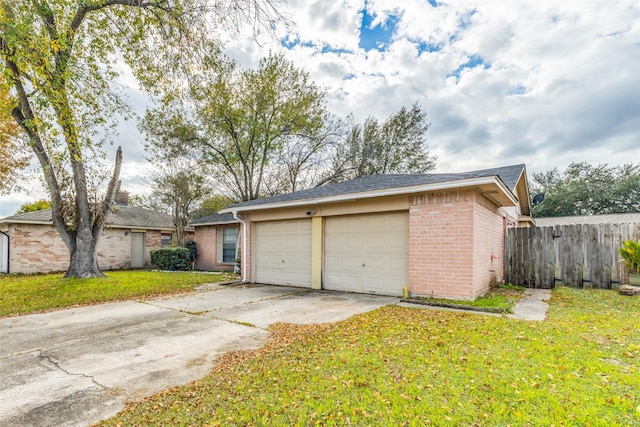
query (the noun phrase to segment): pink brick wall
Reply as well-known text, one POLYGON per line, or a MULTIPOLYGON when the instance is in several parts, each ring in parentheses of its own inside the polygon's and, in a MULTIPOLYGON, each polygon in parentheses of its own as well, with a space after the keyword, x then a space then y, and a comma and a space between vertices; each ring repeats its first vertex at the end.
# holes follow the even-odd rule
MULTIPOLYGON (((26 224, 12 224, 8 233, 10 237, 9 263, 10 273, 38 273, 56 271, 64 271, 68 268, 69 260, 69 252, 53 226, 26 224)), ((110 228, 103 231, 97 247, 98 263, 101 269, 106 270, 130 268, 131 250, 131 235, 126 229, 110 228)), ((150 262, 150 250, 160 247, 160 238, 161 232, 156 230, 147 230, 146 235, 146 263, 150 262)))
POLYGON ((216 226, 199 226, 195 228, 194 239, 196 242, 196 247, 198 254, 198 258, 195 265, 196 269, 215 269, 216 262, 217 240, 216 226))
POLYGON ((485 294, 489 289, 491 284, 501 281, 504 275, 504 236, 506 224, 505 219, 495 204, 477 192, 474 208, 474 252, 473 256, 474 276, 474 296, 485 294))
POLYGON ((503 220, 502 215, 492 203, 475 191, 467 190, 424 194, 410 197, 409 226, 409 291, 414 294, 452 298, 471 299, 483 293, 488 289, 492 274, 489 270, 495 270, 496 275, 502 275, 502 252, 503 220))
MULTIPOLYGON (((196 226, 193 239, 196 241, 196 246, 198 253, 198 258, 195 265, 196 269, 211 270, 220 270, 233 271, 234 267, 234 264, 224 264, 217 261, 218 256, 217 251, 218 246, 217 241, 218 233, 222 233, 222 228, 229 226, 211 225, 207 226, 196 226)), ((241 233, 241 228, 239 232, 241 233)))

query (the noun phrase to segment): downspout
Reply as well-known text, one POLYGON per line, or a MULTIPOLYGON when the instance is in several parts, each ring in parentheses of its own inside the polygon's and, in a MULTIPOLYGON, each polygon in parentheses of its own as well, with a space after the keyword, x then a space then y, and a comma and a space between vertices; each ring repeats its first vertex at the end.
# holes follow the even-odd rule
POLYGON ((239 221, 242 225, 243 236, 242 249, 242 275, 241 280, 244 284, 247 280, 246 270, 247 266, 246 264, 247 254, 247 236, 246 232, 247 226, 246 222, 239 218, 236 211, 232 211, 233 216, 235 220, 239 221))
MULTIPOLYGON (((7 236, 7 246, 6 250, 7 256, 6 263, 7 261, 6 268, 6 273, 9 274, 10 272, 10 264, 9 266, 10 259, 10 242, 11 238, 10 237, 7 233, 0 231, 0 234, 7 236)), ((4 249, 3 248, 3 253, 0 253, 0 257, 2 257, 4 253, 4 249)), ((0 259, 0 265, 2 261, 0 259)))

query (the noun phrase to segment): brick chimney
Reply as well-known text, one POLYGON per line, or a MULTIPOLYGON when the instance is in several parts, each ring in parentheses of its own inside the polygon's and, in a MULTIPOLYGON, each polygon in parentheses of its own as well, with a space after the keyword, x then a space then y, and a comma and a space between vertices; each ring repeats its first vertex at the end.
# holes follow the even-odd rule
POLYGON ((120 205, 126 206, 128 205, 129 193, 126 191, 119 191, 116 193, 115 200, 115 204, 120 205))

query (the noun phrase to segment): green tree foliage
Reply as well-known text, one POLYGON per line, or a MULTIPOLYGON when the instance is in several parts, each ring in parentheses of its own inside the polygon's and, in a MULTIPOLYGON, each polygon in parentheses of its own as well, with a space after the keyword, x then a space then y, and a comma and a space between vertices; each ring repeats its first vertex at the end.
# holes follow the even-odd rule
POLYGON ((214 194, 204 199, 196 209, 192 212, 191 219, 197 219, 205 217, 211 215, 216 214, 220 210, 234 203, 234 200, 225 195, 219 194, 214 194))
POLYGON ((179 161, 174 160, 163 165, 157 164, 158 168, 152 178, 153 182, 153 192, 163 204, 165 204, 172 215, 176 233, 176 243, 180 246, 185 246, 186 230, 193 209, 204 197, 209 191, 210 186, 206 182, 205 178, 192 163, 183 159, 179 161))
POLYGON ((176 243, 180 246, 184 246, 186 238, 186 228, 191 216, 192 212, 210 192, 211 185, 206 181, 203 161, 196 151, 190 149, 189 144, 196 136, 196 128, 189 126, 185 126, 178 122, 172 121, 165 122, 162 126, 156 126, 153 116, 149 115, 141 123, 140 128, 146 133, 148 141, 146 145, 147 151, 150 155, 146 158, 154 165, 154 171, 151 176, 153 190, 149 200, 154 200, 165 206, 167 211, 171 213, 176 231, 176 243))
POLYGON ((18 125, 11 116, 12 104, 12 98, 8 90, 8 86, 0 74, 0 194, 7 194, 10 190, 20 188, 19 182, 20 172, 29 164, 29 157, 27 154, 27 145, 18 125))
POLYGON ((256 70, 240 68, 237 63, 214 52, 207 59, 201 73, 192 77, 189 93, 179 100, 174 92, 168 94, 162 107, 149 112, 146 119, 147 123, 152 123, 157 132, 170 132, 162 128, 192 130, 193 138, 184 140, 210 164, 220 192, 235 200, 245 201, 255 199, 269 192, 264 188, 273 174, 278 172, 276 160, 282 157, 286 148, 297 141, 315 138, 322 129, 326 112, 324 92, 311 82, 307 73, 299 69, 280 55, 270 55, 262 60, 256 70))
POLYGON ((17 214, 32 212, 42 210, 51 209, 51 201, 42 199, 37 201, 21 205, 19 209, 16 213, 17 214))
POLYGON ((350 117, 351 125, 343 146, 335 152, 330 173, 325 179, 326 182, 336 182, 376 174, 403 173, 424 173, 434 169, 436 162, 436 157, 430 153, 424 137, 431 124, 427 122, 427 115, 417 102, 409 109, 404 107, 392 114, 382 124, 374 117, 367 118, 363 124, 357 123, 350 117))
POLYGON ((122 152, 118 148, 112 172, 105 190, 91 187, 91 158, 100 155, 101 136, 115 123, 116 113, 127 111, 112 82, 117 75, 117 58, 124 59, 145 89, 153 90, 176 81, 175 72, 197 56, 193 54, 217 29, 235 27, 247 16, 253 22, 261 22, 275 11, 269 1, 233 0, 226 2, 199 0, 40 0, 28 1, 0 0, 0 67, 5 80, 3 90, 10 94, 9 100, 11 115, 21 129, 38 160, 51 197, 53 224, 70 252, 70 263, 66 277, 90 277, 103 276, 97 265, 96 246, 107 214, 113 204, 119 181, 122 152))
POLYGON ((540 192, 546 194, 543 202, 534 208, 533 213, 535 217, 587 215, 640 212, 640 164, 627 164, 619 166, 610 166, 606 164, 594 166, 586 162, 571 163, 562 174, 556 167, 547 171, 533 174, 534 181, 531 186, 534 194, 540 192))

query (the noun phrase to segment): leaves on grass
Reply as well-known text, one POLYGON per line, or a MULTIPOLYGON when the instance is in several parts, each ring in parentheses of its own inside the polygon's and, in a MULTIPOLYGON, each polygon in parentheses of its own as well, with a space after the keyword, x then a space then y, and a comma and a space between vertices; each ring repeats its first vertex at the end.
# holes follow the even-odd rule
POLYGON ((215 274, 191 273, 167 273, 151 271, 135 270, 137 271, 112 271, 106 272, 107 277, 86 279, 70 278, 63 278, 61 274, 33 275, 0 275, 0 317, 86 305, 135 299, 146 299, 163 295, 174 295, 193 291, 194 286, 206 283, 230 281, 238 277, 230 273, 215 274))
POLYGON ((211 374, 200 380, 153 396, 130 408, 102 425, 374 425, 543 425, 640 425, 640 385, 639 364, 640 336, 636 319, 640 303, 608 291, 559 288, 553 292, 549 321, 527 322, 509 319, 390 306, 334 324, 310 325, 274 324, 268 344, 260 350, 229 353, 221 357, 211 374))

